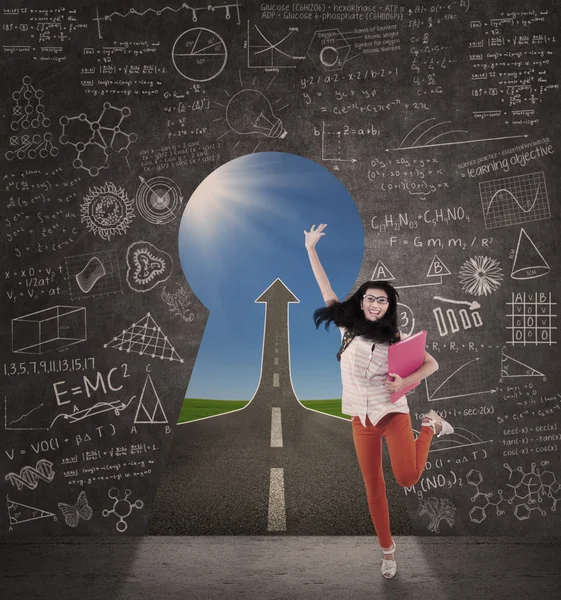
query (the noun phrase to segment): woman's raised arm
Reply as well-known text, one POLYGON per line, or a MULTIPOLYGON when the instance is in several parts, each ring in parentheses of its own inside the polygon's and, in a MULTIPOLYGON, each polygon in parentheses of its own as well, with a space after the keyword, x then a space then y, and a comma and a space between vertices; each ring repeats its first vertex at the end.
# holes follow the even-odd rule
POLYGON ((312 269, 324 300, 327 305, 334 301, 339 301, 332 288, 328 278, 322 266, 315 247, 320 238, 324 235, 323 231, 327 225, 321 224, 316 228, 313 224, 309 232, 304 230, 305 238, 305 246, 307 250, 312 269))

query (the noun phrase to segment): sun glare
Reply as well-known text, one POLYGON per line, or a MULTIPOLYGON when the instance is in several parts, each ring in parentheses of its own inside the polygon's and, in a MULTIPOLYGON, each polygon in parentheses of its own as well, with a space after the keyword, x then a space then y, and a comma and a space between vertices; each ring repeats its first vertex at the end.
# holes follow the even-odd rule
POLYGON ((249 226, 253 216, 273 213, 282 216, 284 207, 278 204, 268 190, 281 182, 286 185, 280 174, 273 173, 262 165, 248 164, 240 158, 221 167, 207 176, 194 192, 186 205, 182 225, 190 234, 200 239, 214 237, 233 227, 244 229, 249 226))

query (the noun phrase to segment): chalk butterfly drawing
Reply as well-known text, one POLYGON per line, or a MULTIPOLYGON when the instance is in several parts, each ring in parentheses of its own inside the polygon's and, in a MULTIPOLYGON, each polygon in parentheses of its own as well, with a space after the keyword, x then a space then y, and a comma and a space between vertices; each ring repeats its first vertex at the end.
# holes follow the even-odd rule
POLYGON ((58 503, 58 507, 64 515, 66 524, 72 527, 76 527, 78 524, 80 516, 85 520, 90 520, 92 514, 92 510, 88 503, 85 493, 86 492, 82 490, 79 495, 76 505, 71 505, 61 502, 58 503))

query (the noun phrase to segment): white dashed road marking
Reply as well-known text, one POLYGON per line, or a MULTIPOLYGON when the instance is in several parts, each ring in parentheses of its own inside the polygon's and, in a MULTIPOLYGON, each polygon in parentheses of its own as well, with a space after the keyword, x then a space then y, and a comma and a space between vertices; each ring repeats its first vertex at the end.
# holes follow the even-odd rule
POLYGON ((271 447, 283 447, 282 429, 281 420, 281 409, 278 407, 272 407, 271 424, 271 447))
POLYGON ((269 507, 268 516, 268 531, 286 531, 286 517, 284 487, 284 468, 270 468, 270 475, 269 507))

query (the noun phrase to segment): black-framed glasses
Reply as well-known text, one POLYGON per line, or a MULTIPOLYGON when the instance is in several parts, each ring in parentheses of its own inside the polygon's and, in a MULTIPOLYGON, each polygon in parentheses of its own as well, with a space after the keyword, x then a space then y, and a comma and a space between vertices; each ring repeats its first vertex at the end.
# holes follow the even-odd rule
POLYGON ((389 298, 385 296, 381 296, 377 297, 372 295, 366 295, 362 298, 368 303, 372 303, 376 302, 381 305, 384 305, 389 303, 389 298))

